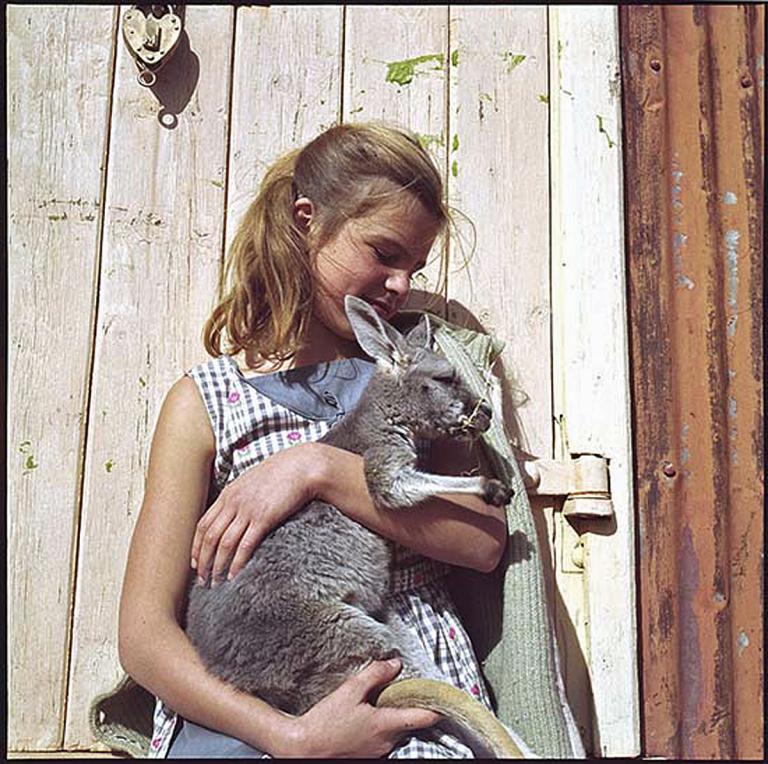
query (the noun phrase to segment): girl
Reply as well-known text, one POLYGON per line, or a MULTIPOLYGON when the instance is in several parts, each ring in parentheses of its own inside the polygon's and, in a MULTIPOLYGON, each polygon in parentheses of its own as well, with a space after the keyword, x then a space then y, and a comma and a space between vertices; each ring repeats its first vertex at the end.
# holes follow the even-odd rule
MULTIPOLYGON (((213 360, 192 368, 172 386, 161 408, 151 449, 145 497, 130 547, 120 608, 119 653, 125 670, 158 697, 150 756, 189 756, 416 757, 469 757, 470 749, 434 725, 440 717, 420 709, 378 709, 366 702, 371 691, 396 677, 399 662, 374 662, 302 716, 292 717, 208 674, 184 633, 182 616, 190 568, 215 585, 238 574, 261 538, 314 497, 333 504, 350 517, 396 543, 393 603, 452 682, 490 706, 474 653, 442 582, 450 564, 490 572, 498 563, 507 537, 503 510, 468 496, 439 497, 410 512, 382 512, 370 501, 361 457, 315 441, 358 400, 372 365, 356 344, 343 307, 345 293, 366 299, 387 320, 405 304, 413 275, 423 268, 437 237, 444 233, 449 220, 439 173, 416 139, 402 130, 379 124, 337 125, 271 166, 233 241, 227 272, 231 288, 206 322, 204 343, 213 360)), ((454 447, 435 448, 431 457, 441 470, 455 473, 475 466, 464 452, 454 447)))

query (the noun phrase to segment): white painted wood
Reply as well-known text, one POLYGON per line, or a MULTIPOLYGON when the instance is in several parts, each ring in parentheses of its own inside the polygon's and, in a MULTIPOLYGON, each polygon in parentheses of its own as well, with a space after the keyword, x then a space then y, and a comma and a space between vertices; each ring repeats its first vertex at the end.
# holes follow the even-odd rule
POLYGON ((259 184, 269 166, 283 153, 303 145, 340 119, 340 87, 342 6, 278 6, 244 6, 238 8, 234 75, 229 187, 227 208, 226 241, 228 246, 245 211, 258 191, 259 184))
MULTIPOLYGON (((451 6, 450 36, 451 54, 449 109, 449 201, 473 222, 477 239, 476 250, 467 268, 453 273, 449 279, 449 296, 469 309, 485 327, 507 342, 503 361, 517 407, 514 427, 518 445, 539 457, 552 456, 550 386, 549 331, 548 106, 539 99, 547 90, 547 20, 545 7, 477 6, 451 6)), ((453 246, 455 262, 462 262, 458 246, 453 246)), ((466 237, 472 235, 468 225, 460 226, 466 237)))
POLYGON ((80 550, 78 565, 65 749, 89 747, 93 742, 87 722, 87 709, 94 695, 110 689, 121 673, 116 648, 118 602, 129 541, 142 499, 150 442, 160 405, 169 387, 188 367, 207 358, 201 342, 201 327, 212 306, 218 279, 222 244, 231 51, 234 11, 231 6, 189 6, 185 8, 189 49, 178 51, 161 72, 156 90, 167 104, 179 104, 175 128, 161 126, 157 95, 137 83, 135 65, 122 42, 119 46, 109 147, 109 161, 92 392, 89 411, 80 550))
POLYGON ((596 755, 616 757, 635 756, 640 752, 634 564, 634 544, 628 348, 622 198, 620 69, 618 55, 617 7, 613 6, 565 7, 550 7, 552 146, 554 383, 556 416, 563 415, 567 428, 567 443, 560 441, 561 454, 595 453, 609 458, 610 484, 616 519, 614 530, 601 519, 582 524, 585 573, 583 601, 572 603, 587 623, 586 631, 580 627, 594 702, 593 734, 596 755))
MULTIPOLYGON (((433 158, 445 182, 447 129, 448 8, 444 6, 350 6, 346 8, 344 61, 343 122, 359 122, 381 120, 407 128, 416 134, 433 158)), ((414 281, 414 290, 436 291, 439 277, 439 243, 435 248, 421 277, 414 281)), ((424 304, 415 293, 407 306, 412 309, 424 304)))
POLYGON ((8 745, 9 750, 60 748, 63 731, 72 587, 71 574, 77 529, 85 410, 101 208, 102 162, 109 108, 114 17, 112 7, 13 6, 7 9, 8 229, 9 303, 7 487, 8 745))

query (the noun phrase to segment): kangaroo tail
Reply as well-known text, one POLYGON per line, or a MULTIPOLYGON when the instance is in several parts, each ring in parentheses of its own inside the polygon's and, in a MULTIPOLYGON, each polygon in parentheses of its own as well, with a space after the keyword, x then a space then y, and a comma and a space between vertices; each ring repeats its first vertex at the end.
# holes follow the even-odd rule
POLYGON ((477 757, 502 758, 531 758, 532 754, 522 742, 514 738, 507 729, 485 706, 465 692, 445 682, 431 679, 405 679, 391 684, 381 691, 376 701, 376 706, 399 708, 425 708, 444 715, 447 721, 461 730, 462 735, 477 757))

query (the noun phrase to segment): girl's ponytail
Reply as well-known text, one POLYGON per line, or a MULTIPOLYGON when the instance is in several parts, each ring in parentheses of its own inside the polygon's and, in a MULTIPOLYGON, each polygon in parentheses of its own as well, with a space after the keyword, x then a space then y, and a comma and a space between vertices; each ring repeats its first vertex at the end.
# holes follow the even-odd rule
POLYGON ((279 362, 291 357, 297 350, 311 311, 311 273, 305 238, 294 221, 294 189, 293 174, 299 150, 294 150, 277 160, 266 173, 257 196, 246 212, 232 242, 223 282, 230 287, 205 324, 203 336, 206 351, 216 357, 223 352, 234 353, 253 347, 254 338, 258 339, 257 353, 261 358, 279 362))

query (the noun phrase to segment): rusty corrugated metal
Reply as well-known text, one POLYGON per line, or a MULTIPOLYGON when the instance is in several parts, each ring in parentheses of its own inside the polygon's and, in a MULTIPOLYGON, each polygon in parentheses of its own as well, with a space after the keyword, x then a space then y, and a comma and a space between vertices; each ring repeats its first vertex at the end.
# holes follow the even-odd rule
POLYGON ((763 184, 763 6, 625 6, 621 8, 625 136, 625 174, 639 539, 643 754, 652 756, 698 758, 763 758, 762 558, 763 546, 762 280, 763 184))

